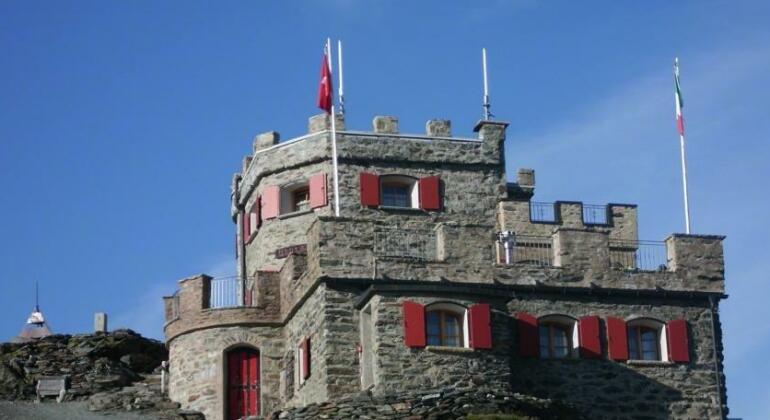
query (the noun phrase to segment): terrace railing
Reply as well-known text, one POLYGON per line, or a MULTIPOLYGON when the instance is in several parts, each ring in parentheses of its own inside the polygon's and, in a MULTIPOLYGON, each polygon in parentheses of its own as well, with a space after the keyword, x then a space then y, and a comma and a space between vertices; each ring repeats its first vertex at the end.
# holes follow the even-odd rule
POLYGON ((555 203, 537 202, 530 202, 530 221, 535 222, 543 222, 552 223, 556 221, 555 203))
POLYGON ((659 272, 668 270, 666 243, 658 241, 642 241, 610 240, 610 266, 614 269, 630 271, 638 271, 659 272))
POLYGON ((216 278, 211 280, 209 307, 212 308, 221 308, 242 306, 239 297, 240 293, 241 281, 238 277, 232 276, 233 277, 216 278))
MULTIPOLYGON (((517 235, 513 239, 509 257, 510 264, 522 264, 546 267, 553 266, 553 260, 552 237, 517 235)), ((503 245, 498 242, 500 259, 500 263, 506 264, 506 251, 503 245)))
POLYGON ((582 209, 583 224, 588 225, 608 225, 607 205, 601 205, 583 204, 582 209))

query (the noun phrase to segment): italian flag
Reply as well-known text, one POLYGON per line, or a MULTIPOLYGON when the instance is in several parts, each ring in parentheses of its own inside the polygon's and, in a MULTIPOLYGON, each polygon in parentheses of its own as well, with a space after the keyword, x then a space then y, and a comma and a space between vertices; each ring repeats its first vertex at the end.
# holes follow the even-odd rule
POLYGON ((684 136, 684 124, 682 112, 683 104, 682 96, 681 92, 679 71, 678 58, 676 58, 674 66, 675 86, 675 94, 676 112, 677 128, 680 136, 684 136))

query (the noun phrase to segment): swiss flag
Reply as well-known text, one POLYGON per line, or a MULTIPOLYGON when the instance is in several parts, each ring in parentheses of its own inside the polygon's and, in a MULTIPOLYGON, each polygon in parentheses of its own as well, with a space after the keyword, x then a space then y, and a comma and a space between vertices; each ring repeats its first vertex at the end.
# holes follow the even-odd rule
POLYGON ((331 113, 332 99, 332 81, 327 52, 326 48, 322 58, 321 69, 319 87, 318 91, 317 106, 321 109, 325 110, 327 113, 331 113))

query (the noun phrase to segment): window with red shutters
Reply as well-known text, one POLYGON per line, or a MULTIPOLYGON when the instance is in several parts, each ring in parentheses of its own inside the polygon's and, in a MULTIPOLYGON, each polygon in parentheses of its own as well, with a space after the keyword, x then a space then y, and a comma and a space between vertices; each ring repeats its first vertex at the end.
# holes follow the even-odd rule
POLYGON ((277 186, 267 186, 262 194, 262 201, 261 205, 262 215, 262 219, 265 220, 275 218, 279 215, 280 203, 280 188, 277 186))
POLYGON ((441 210, 440 178, 437 176, 427 176, 419 179, 419 194, 420 208, 426 210, 441 210))
POLYGON ((298 369, 297 369, 299 376, 299 384, 301 385, 309 378, 311 370, 311 348, 310 339, 309 337, 302 340, 297 348, 297 357, 296 357, 298 369))
POLYGON ((491 321, 490 305, 485 303, 479 303, 471 306, 468 310, 469 345, 471 348, 484 349, 492 349, 492 344, 491 321))
POLYGON ((669 360, 675 362, 689 362, 689 345, 687 333, 687 322, 682 319, 668 321, 666 331, 667 335, 669 360))
POLYGON ((598 316, 585 316, 580 318, 578 324, 579 340, 580 356, 583 358, 601 358, 602 354, 600 336, 600 321, 598 316))
POLYGON ((251 230, 250 223, 251 219, 249 213, 245 212, 241 216, 242 222, 242 234, 244 243, 247 244, 251 241, 251 230))
POLYGON ((518 313, 516 317, 517 318, 519 349, 519 355, 523 357, 538 357, 539 349, 538 326, 537 318, 527 313, 518 313))
POLYGON ((611 360, 622 361, 628 360, 629 356, 628 347, 626 323, 623 319, 611 317, 607 317, 606 321, 608 348, 608 355, 611 360))
POLYGON ((424 306, 418 303, 410 301, 402 301, 404 337, 406 346, 411 347, 425 347, 426 343, 425 318, 425 313, 424 306))
POLYGON ((262 220, 261 209, 261 196, 258 195, 254 202, 252 206, 251 212, 253 216, 252 221, 252 229, 255 231, 261 227, 262 220))
POLYGON ((376 207, 380 205, 380 191, 379 176, 371 173, 361 172, 360 175, 360 194, 362 206, 369 207, 376 207))
POLYGON ((328 204, 327 193, 327 180, 326 173, 319 173, 312 176, 309 181, 310 207, 315 208, 323 207, 328 204))

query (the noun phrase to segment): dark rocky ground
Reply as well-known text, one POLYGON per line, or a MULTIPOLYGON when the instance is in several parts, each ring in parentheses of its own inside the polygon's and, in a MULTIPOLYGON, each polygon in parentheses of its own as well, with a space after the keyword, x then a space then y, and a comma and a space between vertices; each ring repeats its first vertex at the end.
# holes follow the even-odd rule
POLYGON ((273 413, 271 419, 407 419, 411 420, 428 419, 505 420, 536 420, 583 419, 587 418, 572 407, 555 402, 519 394, 499 393, 481 390, 454 390, 446 389, 414 393, 397 393, 379 396, 374 396, 365 392, 332 402, 313 404, 303 407, 273 413))
POLYGON ((108 413, 112 419, 201 419, 200 414, 178 410, 178 404, 170 401, 160 393, 159 366, 168 356, 165 346, 159 341, 146 338, 130 330, 118 330, 113 332, 81 335, 56 335, 26 343, 0 343, 0 401, 0 419, 78 419, 105 418, 100 413, 108 413), (38 379, 43 376, 64 376, 69 377, 69 389, 63 404, 52 403, 50 397, 41 403, 31 402, 36 398, 35 387, 38 379))

